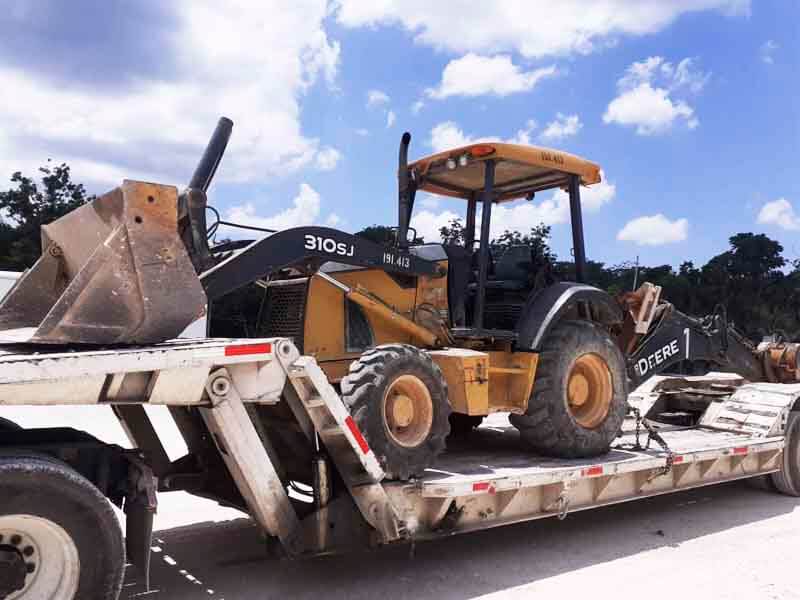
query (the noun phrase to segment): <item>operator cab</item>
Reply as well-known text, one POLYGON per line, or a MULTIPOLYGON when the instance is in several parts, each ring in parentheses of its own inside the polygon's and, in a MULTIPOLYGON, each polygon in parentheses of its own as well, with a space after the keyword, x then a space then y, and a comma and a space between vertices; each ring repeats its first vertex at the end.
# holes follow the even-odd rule
POLYGON ((487 295, 502 298, 510 294, 530 291, 530 274, 536 270, 537 259, 528 246, 515 246, 508 249, 494 262, 490 249, 492 205, 523 199, 532 200, 537 192, 563 188, 569 195, 577 282, 583 282, 585 261, 580 200, 580 186, 596 184, 602 179, 599 165, 568 153, 540 147, 491 142, 473 144, 434 154, 408 164, 407 157, 411 134, 405 133, 401 141, 399 161, 399 211, 397 245, 403 248, 408 248, 408 233, 416 192, 420 190, 439 195, 463 199, 467 204, 463 245, 442 246, 450 264, 448 285, 452 325, 468 337, 484 337, 487 328, 513 329, 514 310, 509 310, 510 303, 487 304, 487 295), (481 206, 480 226, 476 221, 479 202, 481 206), (504 315, 498 315, 497 306, 504 315))

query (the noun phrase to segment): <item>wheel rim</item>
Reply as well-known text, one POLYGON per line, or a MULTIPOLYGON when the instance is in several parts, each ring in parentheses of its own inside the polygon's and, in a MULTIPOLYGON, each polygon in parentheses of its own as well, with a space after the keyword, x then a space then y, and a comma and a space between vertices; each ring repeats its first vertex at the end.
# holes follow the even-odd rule
POLYGON ((26 572, 24 587, 11 593, 5 600, 14 600, 25 597, 47 599, 73 598, 78 590, 80 570, 80 563, 77 547, 71 537, 60 525, 43 517, 19 514, 0 516, 0 547, 5 550, 18 552, 25 562, 26 572))
POLYGON ((609 412, 613 395, 613 387, 610 370, 606 362, 599 354, 589 353, 581 356, 575 361, 570 371, 567 381, 567 403, 570 414, 578 424, 587 429, 594 429, 603 423, 609 412))
POLYGON ((430 433, 433 421, 433 403, 429 390, 422 380, 413 375, 403 375, 391 382, 384 395, 384 415, 386 430, 393 441, 401 446, 409 448, 418 446, 423 443, 430 433))

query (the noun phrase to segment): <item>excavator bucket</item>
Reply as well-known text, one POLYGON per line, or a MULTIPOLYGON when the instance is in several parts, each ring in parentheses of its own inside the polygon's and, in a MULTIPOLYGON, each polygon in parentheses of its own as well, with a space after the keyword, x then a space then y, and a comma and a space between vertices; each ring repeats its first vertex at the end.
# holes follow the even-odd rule
POLYGON ((42 256, 20 279, 0 304, 0 342, 22 342, 56 344, 85 344, 156 343, 175 337, 206 311, 206 297, 178 228, 178 193, 176 187, 126 180, 121 186, 49 224, 42 227, 42 256))

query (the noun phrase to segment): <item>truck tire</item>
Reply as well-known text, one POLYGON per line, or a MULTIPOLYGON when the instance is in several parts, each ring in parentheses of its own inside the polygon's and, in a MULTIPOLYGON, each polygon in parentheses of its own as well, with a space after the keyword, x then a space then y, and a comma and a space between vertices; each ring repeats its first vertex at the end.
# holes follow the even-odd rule
POLYGON ((779 493, 800 498, 800 411, 793 411, 789 413, 785 431, 785 446, 783 451, 781 469, 770 475, 773 484, 779 493))
POLYGON ((0 598, 64 598, 114 600, 118 597, 122 583, 125 555, 122 534, 117 520, 106 498, 87 480, 67 465, 50 458, 30 455, 8 455, 0 458, 0 559, 5 565, 0 571, 0 598))
POLYGON ((625 361, 619 349, 606 331, 596 324, 586 321, 564 321, 555 326, 543 341, 532 394, 525 415, 510 415, 510 421, 520 432, 521 438, 538 453, 548 456, 564 458, 592 457, 608 452, 611 444, 620 431, 627 409, 627 378, 625 361))
POLYGON ((21 426, 15 422, 9 419, 0 416, 0 432, 7 431, 16 431, 23 430, 21 426))
POLYGON ((413 346, 401 344, 386 344, 366 352, 350 366, 349 372, 340 383, 343 401, 372 449, 389 479, 405 480, 421 474, 445 448, 445 440, 450 430, 448 419, 450 412, 446 383, 441 371, 428 354, 413 346))

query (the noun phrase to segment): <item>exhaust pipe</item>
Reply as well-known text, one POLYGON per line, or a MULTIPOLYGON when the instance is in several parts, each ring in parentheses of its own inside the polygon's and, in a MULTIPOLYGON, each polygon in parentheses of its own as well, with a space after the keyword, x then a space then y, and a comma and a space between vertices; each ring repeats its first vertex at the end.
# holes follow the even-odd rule
POLYGON ((408 168, 408 151, 411 139, 411 133, 405 132, 402 137, 399 149, 398 182, 398 228, 396 244, 400 248, 408 248, 408 230, 410 222, 410 216, 412 209, 412 201, 408 168))
POLYGON ((209 187, 223 156, 232 132, 233 122, 225 117, 221 117, 190 180, 188 187, 179 197, 179 232, 196 273, 200 274, 212 266, 213 261, 209 249, 207 235, 206 214, 207 198, 206 193, 209 187))

